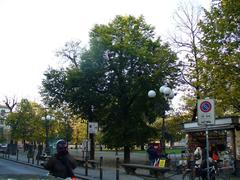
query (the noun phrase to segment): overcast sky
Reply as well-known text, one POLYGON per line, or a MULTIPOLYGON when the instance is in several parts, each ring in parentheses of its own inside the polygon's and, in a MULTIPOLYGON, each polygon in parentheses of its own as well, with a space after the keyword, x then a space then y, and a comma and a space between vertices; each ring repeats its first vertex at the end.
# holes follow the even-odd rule
MULTIPOLYGON (((78 39, 82 41, 83 45, 87 45, 88 41, 88 33, 95 24, 106 24, 113 20, 116 15, 131 15, 138 16, 143 15, 147 23, 156 27, 156 34, 162 36, 163 40, 168 31, 171 31, 173 13, 177 8, 181 0, 0 0, 0 84, 0 104, 5 96, 10 97, 15 96, 18 100, 25 98, 39 102, 40 100, 39 89, 43 76, 43 72, 50 66, 56 67, 59 66, 59 61, 55 56, 55 51, 63 46, 65 42, 78 39)), ((193 4, 198 4, 206 8, 210 6, 211 0, 192 0, 193 4)))

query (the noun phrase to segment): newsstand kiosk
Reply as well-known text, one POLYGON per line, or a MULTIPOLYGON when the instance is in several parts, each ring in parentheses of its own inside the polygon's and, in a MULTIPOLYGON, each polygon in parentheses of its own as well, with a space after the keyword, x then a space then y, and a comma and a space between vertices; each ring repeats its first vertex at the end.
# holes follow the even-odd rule
MULTIPOLYGON (((223 165, 227 170, 232 168, 237 176, 240 176, 240 117, 226 117, 224 118, 219 118, 215 119, 214 125, 208 126, 208 134, 209 148, 213 147, 218 150, 219 154, 219 159, 222 160, 223 165)), ((206 148, 206 130, 204 126, 200 126, 198 122, 187 122, 183 124, 183 131, 185 131, 187 135, 187 142, 188 150, 191 154, 197 146, 204 148, 206 148)))

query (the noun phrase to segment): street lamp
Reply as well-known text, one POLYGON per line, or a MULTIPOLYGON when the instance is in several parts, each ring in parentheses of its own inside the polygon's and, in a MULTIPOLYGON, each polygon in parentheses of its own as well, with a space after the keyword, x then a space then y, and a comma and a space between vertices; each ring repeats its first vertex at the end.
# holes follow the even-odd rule
POLYGON ((95 106, 91 105, 89 111, 90 109, 89 114, 89 119, 87 121, 87 130, 86 137, 87 135, 86 140, 86 151, 85 160, 86 162, 85 175, 88 176, 88 165, 89 155, 88 153, 89 149, 88 144, 89 146, 89 138, 90 140, 90 159, 94 159, 95 148, 94 145, 94 137, 92 133, 89 133, 89 122, 92 122, 93 118, 93 115, 94 107, 95 106))
POLYGON ((49 143, 49 121, 56 119, 54 117, 50 115, 47 115, 41 118, 44 122, 45 120, 45 125, 46 135, 46 139, 45 146, 46 144, 45 148, 45 152, 48 156, 50 154, 49 143))
MULTIPOLYGON (((164 85, 160 87, 159 90, 160 93, 164 94, 164 96, 165 100, 171 99, 173 98, 175 94, 173 93, 172 89, 167 86, 168 85, 164 85)), ((163 115, 162 120, 162 136, 160 140, 160 144, 162 151, 163 154, 165 154, 165 115, 163 115)), ((148 93, 148 97, 151 98, 155 98, 156 96, 156 92, 154 90, 150 90, 148 93)))

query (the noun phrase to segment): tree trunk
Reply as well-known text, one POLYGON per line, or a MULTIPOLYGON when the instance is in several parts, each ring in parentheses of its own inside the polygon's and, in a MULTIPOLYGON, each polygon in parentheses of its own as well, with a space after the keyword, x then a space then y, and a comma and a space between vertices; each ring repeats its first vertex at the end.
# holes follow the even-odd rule
POLYGON ((26 150, 26 143, 24 139, 23 141, 24 153, 26 150))
POLYGON ((191 119, 192 122, 196 121, 197 111, 197 102, 193 110, 192 121, 191 119))
POLYGON ((128 146, 124 146, 124 163, 129 163, 130 161, 130 148, 128 146))

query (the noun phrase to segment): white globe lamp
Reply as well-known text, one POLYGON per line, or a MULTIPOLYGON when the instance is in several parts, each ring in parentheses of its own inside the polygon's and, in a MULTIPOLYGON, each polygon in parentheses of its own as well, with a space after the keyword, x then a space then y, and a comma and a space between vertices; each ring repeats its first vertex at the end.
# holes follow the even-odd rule
POLYGON ((148 93, 148 97, 151 98, 157 97, 156 96, 156 92, 154 90, 150 90, 148 93))
POLYGON ((171 94, 172 92, 171 88, 167 87, 165 87, 163 91, 164 95, 168 95, 167 96, 171 94))
POLYGON ((164 85, 159 88, 160 93, 164 93, 164 89, 168 86, 164 85))

